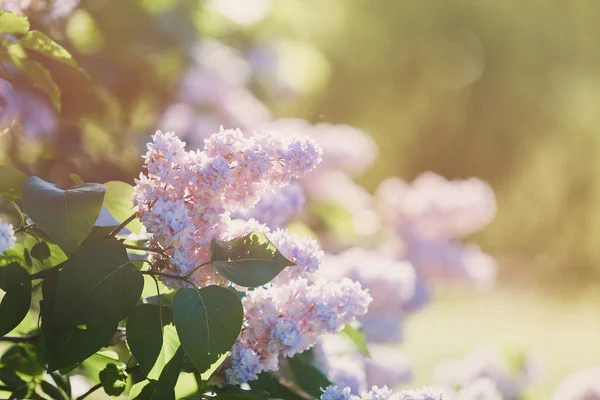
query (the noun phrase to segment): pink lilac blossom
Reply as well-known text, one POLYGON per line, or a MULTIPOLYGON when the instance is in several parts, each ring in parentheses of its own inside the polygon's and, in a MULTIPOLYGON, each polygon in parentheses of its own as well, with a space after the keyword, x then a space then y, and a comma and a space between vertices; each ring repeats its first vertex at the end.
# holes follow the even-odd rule
POLYGON ((385 386, 381 388, 373 386, 370 391, 362 393, 360 396, 352 394, 349 388, 339 388, 336 386, 331 386, 325 389, 322 389, 323 393, 319 400, 443 400, 446 398, 443 392, 429 387, 424 387, 420 389, 406 390, 398 392, 393 392, 385 386))
MULTIPOLYGON (((300 139, 279 135, 274 132, 260 132, 246 138, 240 130, 222 130, 205 140, 204 151, 185 151, 185 144, 171 132, 163 133, 159 131, 155 134, 144 157, 147 174, 141 174, 135 185, 133 198, 134 206, 154 245, 160 246, 170 254, 170 259, 156 263, 161 269, 184 274, 189 272, 196 266, 208 260, 212 238, 226 238, 230 221, 230 213, 240 208, 251 207, 259 200, 258 193, 287 185, 293 179, 297 179, 315 167, 321 159, 321 149, 309 138, 300 139)), ((209 267, 194 275, 201 286, 213 283, 224 283, 213 268, 209 267)))
POLYGON ((25 138, 30 139, 41 139, 46 138, 54 132, 57 124, 57 115, 48 102, 40 96, 30 92, 26 92, 16 91, 8 81, 0 79, 0 99, 3 103, 0 118, 0 131, 4 130, 12 126, 16 125, 20 127, 25 138))
POLYGON ((377 157, 378 149, 376 144, 368 134, 356 128, 346 125, 338 125, 326 123, 320 123, 313 125, 302 119, 280 119, 267 123, 264 128, 277 130, 285 134, 305 134, 311 137, 323 148, 324 154, 322 166, 322 172, 331 169, 340 170, 352 176, 357 176, 365 172, 373 163, 377 157))
POLYGON ((234 216, 244 219, 248 219, 252 218, 272 228, 281 227, 285 226, 293 217, 301 213, 304 208, 306 202, 306 198, 300 185, 294 182, 274 192, 267 192, 259 193, 260 200, 254 207, 234 214, 234 216))
POLYGON ((373 299, 367 314, 359 319, 369 342, 401 342, 403 335, 403 320, 406 304, 412 300, 415 295, 416 281, 416 274, 413 265, 406 261, 398 261, 387 257, 378 252, 355 247, 336 255, 326 255, 324 266, 320 271, 321 275, 334 281, 344 277, 360 282, 362 286, 368 289, 373 299))
POLYGON ((532 356, 527 357, 519 370, 512 370, 504 358, 495 348, 479 346, 463 359, 447 361, 440 364, 435 371, 436 381, 440 386, 451 388, 464 388, 481 378, 487 378, 492 381, 505 399, 516 399, 520 397, 528 386, 539 377, 539 358, 532 356))
POLYGON ((429 282, 470 282, 487 289, 494 281, 497 268, 495 260, 490 256, 484 253, 475 245, 464 245, 459 239, 480 230, 491 221, 495 214, 496 208, 494 196, 490 187, 482 181, 475 179, 449 181, 433 173, 421 174, 411 185, 396 178, 391 178, 382 182, 376 193, 378 208, 389 230, 395 233, 402 242, 402 247, 398 255, 412 262, 421 276, 429 282))
POLYGON ((581 370, 571 375, 559 384, 551 398, 551 400, 600 400, 600 366, 595 366, 581 370))
POLYGON ((0 254, 4 253, 8 249, 15 245, 16 241, 15 232, 14 234, 13 226, 0 220, 0 254))
POLYGON ((371 299, 367 291, 363 290, 359 283, 346 279, 336 283, 321 280, 311 284, 306 278, 292 280, 287 285, 258 288, 247 293, 243 300, 246 320, 246 324, 232 350, 231 364, 225 371, 229 383, 239 384, 256 379, 258 374, 264 371, 273 371, 277 369, 279 357, 289 357, 307 350, 315 345, 320 335, 339 332, 345 325, 366 312, 371 299))

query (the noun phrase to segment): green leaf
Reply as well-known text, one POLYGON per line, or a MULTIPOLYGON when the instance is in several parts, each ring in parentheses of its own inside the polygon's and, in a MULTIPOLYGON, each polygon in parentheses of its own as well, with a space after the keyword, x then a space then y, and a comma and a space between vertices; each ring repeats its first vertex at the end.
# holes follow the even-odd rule
POLYGON ((272 242, 262 233, 251 232, 250 234, 227 241, 221 241, 213 238, 211 245, 212 256, 211 261, 218 272, 233 283, 246 287, 255 287, 263 285, 269 282, 274 278, 286 267, 295 265, 281 254, 272 242))
POLYGON ((6 11, 0 11, 0 34, 26 34, 30 27, 28 20, 25 16, 18 14, 6 11))
POLYGON ((25 317, 29 310, 31 302, 31 283, 28 272, 17 263, 13 263, 0 268, 0 289, 6 292, 0 304, 0 337, 12 331, 25 317))
POLYGON ((4 165, 0 165, 0 196, 4 197, 10 200, 16 200, 22 198, 22 192, 23 186, 28 177, 20 171, 4 165))
POLYGON ((142 304, 135 307, 127 319, 127 342, 132 353, 138 362, 142 371, 147 375, 155 364, 161 352, 163 345, 163 326, 160 307, 152 304, 142 304))
POLYGON ((60 112, 61 108, 60 89, 54 80, 50 72, 41 64, 30 59, 22 59, 18 66, 27 76, 34 87, 38 89, 45 94, 56 111, 60 112))
POLYGON ((182 345, 192 362, 200 372, 206 371, 224 353, 231 349, 240 332, 243 321, 243 309, 240 299, 232 292, 222 287, 213 285, 198 290, 187 288, 179 289, 175 295, 173 303, 173 318, 178 335, 182 345))
POLYGON ((122 243, 114 239, 104 239, 84 246, 67 260, 58 278, 56 297, 54 307, 53 324, 58 325, 74 326, 79 325, 111 325, 127 317, 139 299, 143 289, 143 275, 131 264, 125 248, 122 243))
POLYGON ((122 394, 126 386, 126 381, 127 377, 125 371, 123 367, 119 367, 113 363, 109 363, 99 374, 99 379, 102 386, 107 395, 114 396, 118 396, 122 394))
POLYGON ((74 184, 79 185, 85 184, 84 183, 84 182, 78 174, 74 173, 70 173, 69 176, 74 183, 74 184))
POLYGON ((100 212, 104 196, 105 189, 103 185, 97 184, 86 184, 73 187, 66 191, 37 177, 29 177, 23 187, 23 203, 24 209, 28 216, 68 254, 74 253, 91 231, 100 212))
POLYGON ((67 399, 61 391, 56 387, 52 385, 48 382, 43 380, 40 384, 42 391, 55 400, 67 400, 67 399))
POLYGON ((314 362, 306 357, 305 352, 288 359, 291 371, 295 381, 301 389, 315 398, 319 398, 322 393, 321 388, 325 388, 331 385, 331 383, 323 373, 316 366, 314 362))
POLYGON ((0 367, 0 380, 7 386, 13 389, 20 387, 26 384, 26 382, 18 376, 16 372, 11 368, 7 366, 0 367))
POLYGON ((57 386, 59 388, 67 395, 67 399, 71 397, 71 385, 69 376, 61 376, 59 373, 53 372, 49 374, 57 386))
POLYGON ((342 332, 345 335, 352 341, 363 355, 369 357, 370 355, 367 345, 366 336, 362 330, 356 328, 349 324, 346 324, 342 332))
POLYGON ((263 373, 259 374, 257 379, 248 383, 253 391, 260 390, 268 392, 270 394, 270 398, 276 399, 297 400, 306 400, 305 398, 294 392, 279 382, 278 378, 272 374, 264 371, 263 373))
POLYGON ((2 355, 0 362, 5 365, 22 374, 30 376, 37 376, 41 375, 46 371, 40 356, 40 350, 39 346, 20 344, 12 347, 2 355))
POLYGON ((48 365, 48 371, 67 370, 85 360, 109 343, 117 329, 117 324, 91 325, 85 327, 69 326, 57 326, 52 320, 54 312, 54 301, 57 283, 56 278, 48 278, 43 281, 42 292, 43 299, 40 304, 42 323, 41 327, 43 344, 48 365))
POLYGON ((182 347, 180 347, 165 366, 158 380, 152 379, 140 382, 134 385, 133 386, 129 394, 130 398, 137 400, 174 400, 175 396, 174 389, 178 380, 183 361, 184 352, 182 347))
POLYGON ((218 390, 215 398, 222 399, 230 399, 241 398, 241 396, 248 399, 252 398, 257 400, 260 399, 266 399, 270 398, 270 394, 263 390, 251 390, 242 389, 241 387, 232 385, 227 385, 218 390), (234 395, 236 397, 230 397, 234 395))
POLYGON ((24 254, 23 254, 26 265, 31 268, 33 265, 33 261, 29 252, 27 248, 24 249, 24 254))
POLYGON ((42 261, 50 257, 51 254, 50 249, 47 243, 43 241, 41 241, 34 245, 31 250, 30 255, 34 258, 40 261, 42 261))
MULTIPOLYGON (((133 208, 132 195, 133 197, 133 187, 125 182, 117 181, 111 181, 104 184, 106 188, 106 192, 104 200, 104 206, 113 217, 120 221, 124 221, 134 213, 133 208)), ((138 219, 135 219, 127 225, 127 229, 139 236, 143 226, 138 219)))
POLYGON ((19 44, 24 48, 33 50, 68 66, 77 68, 77 64, 70 53, 63 47, 57 43, 51 38, 39 31, 33 30, 26 33, 25 36, 20 39, 19 44))

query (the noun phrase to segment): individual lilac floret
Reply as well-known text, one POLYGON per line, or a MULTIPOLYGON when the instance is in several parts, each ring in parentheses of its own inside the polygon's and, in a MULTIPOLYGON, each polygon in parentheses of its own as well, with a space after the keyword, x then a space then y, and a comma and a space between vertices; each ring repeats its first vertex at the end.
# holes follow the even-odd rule
POLYGON ((274 192, 267 192, 259 193, 260 201, 252 208, 236 213, 235 216, 240 218, 247 219, 253 218, 260 222, 265 224, 271 228, 282 227, 295 216, 302 212, 306 202, 306 198, 302 189, 298 183, 293 183, 274 192))
POLYGON ((600 367, 598 366, 597 366, 581 370, 571 375, 559 384, 550 400, 600 400, 600 367))
POLYGON ((492 380, 499 391, 505 399, 518 399, 531 383, 539 377, 539 358, 532 356, 526 357, 518 370, 512 369, 502 355, 494 348, 479 346, 463 359, 447 361, 440 364, 435 370, 436 381, 439 385, 448 388, 462 388, 467 387, 483 377, 492 380))
POLYGON ((381 388, 373 386, 370 391, 363 393, 359 396, 351 394, 349 388, 345 388, 341 389, 336 386, 331 386, 322 390, 323 394, 320 399, 323 400, 443 400, 446 398, 442 392, 433 388, 425 387, 420 389, 406 390, 398 392, 393 392, 385 386, 381 388))
POLYGON ((334 281, 344 277, 360 282, 362 286, 368 289, 373 299, 367 314, 359 319, 368 340, 375 342, 398 342, 402 340, 403 334, 403 316, 406 305, 415 296, 416 278, 414 267, 409 262, 396 260, 387 257, 378 252, 355 247, 336 255, 327 255, 321 274, 334 281))
POLYGON ((14 234, 13 226, 0 220, 0 254, 4 253, 8 249, 15 245, 16 241, 15 232, 14 234))
POLYGON ((226 370, 226 375, 229 383, 240 384, 257 378, 258 374, 263 371, 277 370, 279 357, 291 357, 314 346, 320 335, 339 332, 345 324, 352 322, 356 317, 364 314, 371 299, 367 291, 363 290, 358 283, 345 279, 338 283, 321 281, 311 284, 305 279, 297 279, 284 286, 274 286, 256 289, 247 293, 242 301, 247 322, 232 350, 230 364, 226 370))
MULTIPOLYGON (((222 130, 207 139, 203 151, 186 151, 184 142, 172 133, 157 132, 149 144, 145 159, 146 174, 141 174, 134 188, 133 202, 139 216, 154 244, 168 250, 169 258, 156 260, 158 268, 183 275, 210 258, 210 241, 214 238, 227 239, 231 212, 241 208, 251 207, 259 200, 258 193, 275 189, 289 184, 290 180, 300 178, 320 162, 321 150, 310 138, 296 138, 280 135, 274 132, 262 132, 246 137, 240 130, 222 130)), ((196 274, 200 286, 223 282, 212 267, 204 268, 201 275, 196 274)))

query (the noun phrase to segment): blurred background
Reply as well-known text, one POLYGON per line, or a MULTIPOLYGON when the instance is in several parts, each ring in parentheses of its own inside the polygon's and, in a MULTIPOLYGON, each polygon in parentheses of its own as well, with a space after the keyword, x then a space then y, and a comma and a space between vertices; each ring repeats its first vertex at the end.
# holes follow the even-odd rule
POLYGON ((82 69, 75 73, 61 62, 44 62, 61 91, 61 113, 52 108, 46 97, 16 79, 12 89, 2 86, 3 105, 0 162, 66 186, 73 171, 86 181, 101 182, 118 179, 130 182, 139 174, 146 141, 155 129, 174 130, 194 146, 221 126, 254 130, 274 118, 301 118, 312 123, 348 124, 369 134, 380 149, 375 162, 355 179, 373 194, 382 180, 394 176, 410 182, 426 170, 450 179, 480 178, 494 189, 498 213, 488 227, 469 238, 498 261, 496 289, 485 293, 464 289, 441 290, 433 303, 408 320, 405 342, 399 346, 415 363, 413 383, 431 383, 434 365, 446 357, 462 357, 478 343, 519 351, 537 351, 544 360, 543 375, 529 391, 531 398, 548 398, 556 384, 569 373, 600 362, 600 179, 600 114, 597 110, 600 98, 600 3, 592 1, 497 1, 233 0, 83 0, 75 7, 41 1, 47 8, 28 8, 33 27, 49 33, 71 53, 82 69), (19 86, 30 94, 15 99, 13 89, 19 86))

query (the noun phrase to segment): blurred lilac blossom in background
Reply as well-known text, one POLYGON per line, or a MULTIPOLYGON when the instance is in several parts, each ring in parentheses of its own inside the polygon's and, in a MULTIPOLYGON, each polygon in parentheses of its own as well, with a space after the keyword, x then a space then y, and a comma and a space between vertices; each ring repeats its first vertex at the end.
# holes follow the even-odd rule
POLYGON ((556 389, 551 399, 552 400, 600 400, 600 367, 594 366, 574 373, 566 378, 556 389))

